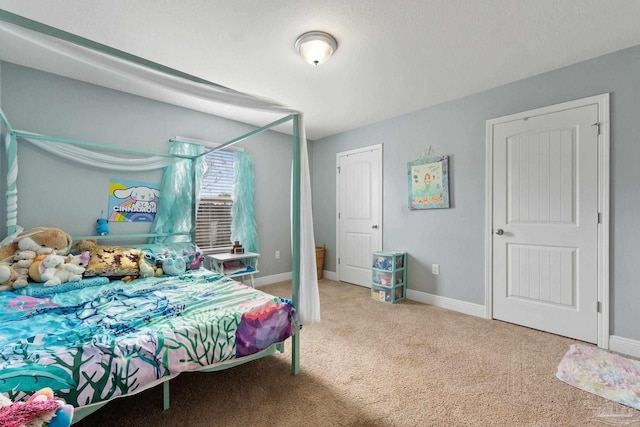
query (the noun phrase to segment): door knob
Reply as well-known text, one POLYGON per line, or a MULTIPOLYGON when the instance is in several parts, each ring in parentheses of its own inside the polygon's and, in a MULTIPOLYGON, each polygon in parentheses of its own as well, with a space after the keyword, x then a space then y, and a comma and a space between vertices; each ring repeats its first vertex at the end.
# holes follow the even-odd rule
POLYGON ((499 235, 503 235, 504 234, 504 230, 502 229, 497 229, 495 232, 495 234, 499 235))
POLYGON ((378 225, 372 225, 372 229, 378 229, 378 225))

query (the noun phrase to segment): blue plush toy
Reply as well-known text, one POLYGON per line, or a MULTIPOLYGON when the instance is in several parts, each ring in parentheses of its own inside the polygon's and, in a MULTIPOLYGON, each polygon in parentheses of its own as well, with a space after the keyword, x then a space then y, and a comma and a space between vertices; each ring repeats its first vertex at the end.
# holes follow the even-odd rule
POLYGON ((172 257, 164 260, 162 264, 162 268, 165 273, 172 276, 177 276, 185 273, 186 269, 186 262, 184 258, 178 257, 172 257))
POLYGON ((105 235, 109 234, 108 222, 109 221, 101 217, 97 221, 96 232, 100 235, 105 235))

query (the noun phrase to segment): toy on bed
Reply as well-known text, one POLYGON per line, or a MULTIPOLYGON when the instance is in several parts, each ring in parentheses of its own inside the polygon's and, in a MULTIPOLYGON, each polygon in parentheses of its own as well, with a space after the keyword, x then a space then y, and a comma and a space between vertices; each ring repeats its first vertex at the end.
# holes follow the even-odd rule
POLYGON ((66 261, 67 265, 66 268, 78 274, 82 274, 85 270, 89 263, 90 259, 90 251, 87 250, 82 252, 75 255, 72 254, 67 256, 66 261))
POLYGON ((6 426, 17 427, 21 426, 36 427, 44 426, 53 427, 67 427, 71 425, 74 409, 72 405, 65 404, 64 400, 55 398, 51 388, 46 387, 36 392, 25 401, 13 402, 5 396, 0 395, 0 426, 6 426))
POLYGON ((69 255, 65 257, 54 254, 43 256, 38 256, 29 269, 29 276, 32 281, 39 283, 44 282, 44 286, 54 286, 68 282, 80 281, 90 259, 89 250, 77 255, 69 255))
POLYGON ((172 276, 178 276, 185 273, 188 270, 195 270, 202 266, 204 258, 197 248, 193 249, 182 249, 179 256, 180 248, 169 249, 169 248, 154 249, 150 247, 146 247, 142 248, 143 256, 139 264, 141 277, 159 276, 164 274, 172 276))
POLYGON ((157 262, 156 257, 152 254, 148 252, 143 252, 144 256, 141 256, 139 262, 140 276, 144 278, 149 277, 160 276, 164 273, 161 267, 157 266, 157 262))
POLYGON ((14 269, 9 266, 11 265, 5 264, 0 264, 0 291, 7 291, 13 289, 13 284, 18 276, 14 269))
POLYGON ((69 252, 73 254, 78 254, 86 252, 90 252, 93 247, 97 246, 97 239, 85 239, 74 242, 69 252))
POLYGON ((185 256, 189 258, 187 270, 194 270, 202 267, 204 261, 204 257, 201 252, 197 251, 193 252, 185 250, 183 252, 184 257, 185 256))
MULTIPOLYGON (((71 236, 62 230, 55 228, 37 227, 9 237, 3 241, 4 245, 0 249, 0 261, 5 266, 9 266, 18 275, 10 286, 0 286, 0 290, 8 290, 22 288, 27 286, 29 274, 29 268, 38 254, 49 254, 55 252, 56 254, 63 255, 67 254, 71 246, 72 241, 71 236)), ((0 274, 0 278, 7 275, 6 268, 3 268, 4 273, 0 274)))

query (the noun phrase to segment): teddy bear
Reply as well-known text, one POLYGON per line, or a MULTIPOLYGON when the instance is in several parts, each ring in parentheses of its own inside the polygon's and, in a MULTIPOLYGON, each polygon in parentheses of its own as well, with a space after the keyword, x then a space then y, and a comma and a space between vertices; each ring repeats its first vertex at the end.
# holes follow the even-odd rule
POLYGON ((13 285, 18 276, 18 274, 9 265, 5 264, 0 264, 0 291, 9 291, 13 289, 13 285))
POLYGON ((94 246, 97 246, 97 240, 95 239, 88 239, 84 240, 80 240, 76 242, 74 242, 71 248, 70 253, 78 254, 82 253, 86 251, 90 251, 94 246))
POLYGON ((32 262, 27 262, 31 259, 24 254, 19 253, 17 261, 14 257, 18 251, 31 251, 37 254, 49 254, 54 252, 60 255, 66 255, 71 247, 72 241, 71 236, 62 230, 55 228, 41 227, 37 227, 17 234, 10 243, 0 248, 0 261, 4 261, 8 263, 18 275, 13 284, 13 288, 21 288, 27 285, 29 276, 28 269, 32 262))
MULTIPOLYGON (((36 256, 36 252, 32 250, 22 250, 18 249, 14 254, 13 259, 11 266, 16 273, 17 273, 18 277, 24 277, 29 275, 29 268, 32 264, 36 256)), ((16 284, 18 285, 14 284, 14 288, 21 288, 27 285, 21 281, 16 284)))

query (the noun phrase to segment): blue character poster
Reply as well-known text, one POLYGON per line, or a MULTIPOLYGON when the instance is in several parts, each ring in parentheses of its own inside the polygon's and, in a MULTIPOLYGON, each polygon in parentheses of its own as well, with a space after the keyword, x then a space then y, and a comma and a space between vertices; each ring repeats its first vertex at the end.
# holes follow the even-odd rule
POLYGON ((110 181, 109 196, 109 213, 108 220, 115 222, 153 222, 157 209, 158 199, 160 195, 159 184, 121 179, 113 178, 110 181))

